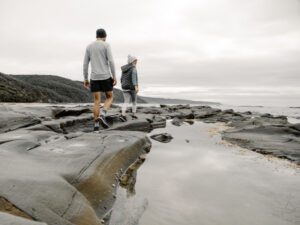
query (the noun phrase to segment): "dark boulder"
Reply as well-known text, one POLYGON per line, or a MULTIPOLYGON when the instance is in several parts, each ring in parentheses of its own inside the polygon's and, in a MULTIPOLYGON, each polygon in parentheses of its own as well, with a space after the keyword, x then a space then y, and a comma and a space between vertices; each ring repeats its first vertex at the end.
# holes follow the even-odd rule
POLYGON ((151 120, 150 124, 151 124, 152 129, 162 128, 166 127, 166 118, 162 116, 154 115, 151 120))
POLYGON ((222 111, 220 109, 212 108, 205 107, 205 108, 194 110, 193 114, 194 114, 195 119, 203 119, 211 117, 216 115, 222 111))
POLYGON ((258 116, 253 118, 249 116, 247 117, 243 117, 243 119, 237 120, 233 120, 227 124, 230 126, 238 128, 247 127, 254 127, 272 125, 285 125, 289 124, 286 116, 279 116, 275 117, 271 116, 258 116))
POLYGON ((164 111, 164 109, 156 107, 144 107, 140 109, 139 110, 140 113, 151 114, 162 114, 164 111))
POLYGON ((86 107, 76 107, 72 108, 60 107, 54 107, 52 110, 52 114, 54 118, 59 118, 69 116, 78 116, 84 113, 90 113, 93 111, 90 108, 86 107))
POLYGON ((170 134, 166 133, 160 133, 162 134, 157 134, 150 136, 151 138, 155 140, 163 143, 167 143, 171 141, 173 138, 170 134))
POLYGON ((175 126, 181 126, 183 124, 184 120, 183 119, 175 118, 170 122, 175 126))

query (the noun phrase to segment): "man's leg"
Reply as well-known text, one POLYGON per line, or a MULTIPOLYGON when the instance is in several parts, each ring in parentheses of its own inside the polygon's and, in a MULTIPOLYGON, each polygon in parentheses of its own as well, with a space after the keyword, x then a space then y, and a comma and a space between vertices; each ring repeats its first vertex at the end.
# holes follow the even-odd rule
POLYGON ((110 107, 113 100, 113 91, 107 91, 109 92, 105 92, 106 96, 106 100, 103 107, 103 110, 107 111, 110 107))
POLYGON ((111 91, 107 92, 105 92, 106 96, 106 100, 103 107, 100 112, 100 116, 99 118, 104 128, 106 128, 106 129, 110 127, 110 126, 106 120, 106 115, 107 111, 110 107, 111 104, 113 100, 113 92, 111 91))
POLYGON ((100 96, 100 92, 95 92, 93 93, 94 95, 94 120, 97 120, 99 116, 99 110, 101 98, 100 96))

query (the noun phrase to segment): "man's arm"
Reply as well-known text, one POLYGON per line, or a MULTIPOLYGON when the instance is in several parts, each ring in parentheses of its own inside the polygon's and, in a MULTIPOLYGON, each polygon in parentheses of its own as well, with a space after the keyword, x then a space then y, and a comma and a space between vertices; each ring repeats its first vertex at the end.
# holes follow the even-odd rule
POLYGON ((108 43, 107 48, 107 57, 110 67, 111 72, 114 80, 116 81, 115 66, 112 54, 110 45, 108 43))
POLYGON ((85 54, 83 65, 83 70, 84 80, 88 80, 88 70, 90 59, 90 57, 89 52, 87 47, 85 54))

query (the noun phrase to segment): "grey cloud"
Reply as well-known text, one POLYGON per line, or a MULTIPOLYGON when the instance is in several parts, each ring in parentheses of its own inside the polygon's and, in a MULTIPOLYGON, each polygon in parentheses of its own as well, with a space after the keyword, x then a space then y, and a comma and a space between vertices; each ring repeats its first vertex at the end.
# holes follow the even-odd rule
MULTIPOLYGON (((300 86, 300 67, 299 63, 300 53, 300 0, 258 0, 248 1, 230 0, 200 1, 196 0, 182 1, 172 0, 139 1, 135 0, 121 1, 100 1, 66 0, 62 1, 54 0, 50 1, 20 0, 2 0, 0 10, 0 71, 8 73, 31 73, 56 74, 76 80, 82 80, 82 63, 84 51, 87 44, 95 39, 95 30, 99 27, 104 27, 108 33, 108 41, 111 45, 117 68, 124 64, 128 53, 137 55, 139 59, 138 66, 141 90, 147 90, 158 85, 170 88, 186 87, 189 91, 193 85, 203 89, 210 87, 204 95, 211 96, 224 100, 224 96, 242 99, 246 91, 249 96, 257 94, 255 87, 264 88, 264 93, 281 98, 293 98, 286 90, 300 86), (271 91, 276 88, 275 92, 271 91)), ((196 97, 185 92, 184 96, 179 92, 180 97, 196 97)), ((150 93, 157 96, 164 93, 150 93)), ((295 96, 299 96, 299 92, 295 91, 295 96)))

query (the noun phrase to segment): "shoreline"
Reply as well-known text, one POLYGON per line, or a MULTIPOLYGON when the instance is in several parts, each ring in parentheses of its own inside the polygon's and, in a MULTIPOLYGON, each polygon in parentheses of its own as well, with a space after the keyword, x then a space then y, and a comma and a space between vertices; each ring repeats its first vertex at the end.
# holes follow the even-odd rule
MULTIPOLYGON (((108 120, 112 127, 107 130, 101 130, 99 134, 92 133, 93 121, 92 106, 83 104, 62 105, 22 104, 0 104, 0 157, 1 165, 0 196, 33 219, 51 224, 72 224, 83 225, 88 218, 93 218, 88 225, 108 224, 115 199, 115 189, 120 185, 119 181, 137 161, 143 155, 151 149, 151 143, 145 134, 157 128, 162 128, 166 126, 166 120, 171 120, 172 125, 181 126, 185 121, 192 124, 194 119, 206 123, 223 123, 230 128, 221 132, 222 139, 230 143, 264 154, 287 159, 299 166, 300 162, 300 153, 298 148, 300 141, 300 124, 290 124, 285 116, 273 116, 269 114, 255 115, 248 111, 240 113, 230 109, 223 110, 209 106, 167 105, 138 107, 138 120, 131 120, 122 124, 118 119, 120 108, 115 104, 108 114, 108 120), (63 191, 68 191, 63 195, 70 197, 58 200, 63 191), (29 200, 23 198, 28 195, 33 198, 29 200), (45 204, 41 207, 40 202, 46 200, 45 204), (44 192, 53 194, 44 196, 44 192), (31 194, 32 189, 37 194, 31 194), (63 185, 61 190, 58 184, 63 185), (25 176, 30 179, 24 180, 25 176)), ((13 214, 3 206, 0 200, 0 211, 13 214)))

